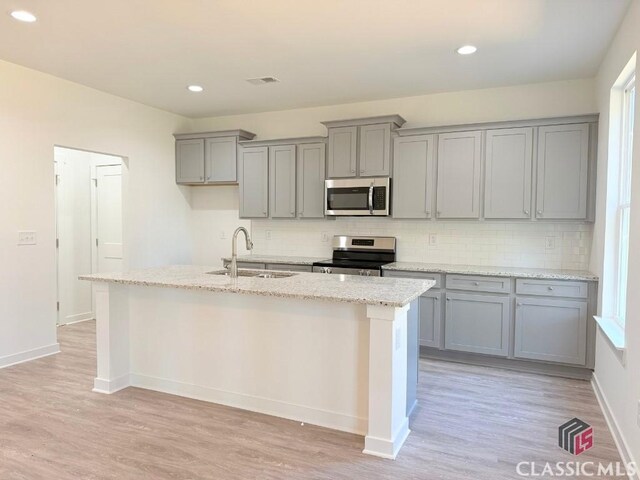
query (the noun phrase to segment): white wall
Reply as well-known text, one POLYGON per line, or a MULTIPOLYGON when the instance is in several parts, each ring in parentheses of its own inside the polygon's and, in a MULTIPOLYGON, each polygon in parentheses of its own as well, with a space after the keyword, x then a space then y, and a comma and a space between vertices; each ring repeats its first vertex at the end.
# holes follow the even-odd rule
MULTIPOLYGON (((626 357, 617 352, 599 330, 597 338, 595 374, 601 386, 615 420, 620 429, 629 451, 636 461, 640 461, 640 428, 637 422, 640 394, 640 297, 636 294, 640 286, 640 251, 637 247, 640 242, 640 110, 636 106, 634 137, 631 219, 629 268, 626 337, 627 344, 626 357)), ((610 90, 619 75, 635 51, 640 49, 640 0, 634 0, 599 70, 596 83, 598 108, 600 112, 598 164, 597 204, 591 263, 591 269, 601 276, 606 266, 604 260, 605 217, 608 158, 610 90)))
POLYGON ((125 228, 125 257, 132 268, 169 263, 191 263, 189 188, 176 187, 174 175, 174 140, 171 133, 189 128, 186 119, 9 63, 0 61, 0 160, 3 172, 0 178, 0 203, 3 207, 0 214, 0 366, 52 351, 56 344, 55 319, 56 286, 53 154, 55 145, 72 147, 127 157, 128 171, 124 180, 125 228), (18 230, 36 230, 38 243, 34 246, 17 246, 18 230))
MULTIPOLYGON (((591 228, 574 225, 515 225, 498 222, 444 223, 381 220, 377 222, 351 219, 348 223, 327 221, 283 222, 253 221, 255 252, 278 253, 295 252, 302 255, 330 255, 329 245, 320 241, 321 233, 375 232, 379 234, 401 235, 400 250, 401 259, 458 263, 513 265, 554 268, 586 268, 590 254, 591 228), (425 244, 428 232, 441 232, 442 242, 434 249, 425 244), (556 249, 544 249, 544 236, 556 237, 556 249), (448 234, 453 227, 465 238, 457 242, 448 234), (496 248, 501 242, 509 243, 503 256, 496 248), (526 231, 535 239, 518 241, 526 231), (265 230, 273 232, 272 241, 266 241, 265 230)), ((398 113, 407 120, 406 126, 432 126, 587 114, 597 112, 593 80, 575 80, 519 86, 436 94, 359 103, 261 113, 199 119, 194 120, 191 131, 200 131, 242 128, 256 133, 258 138, 263 139, 328 134, 320 121, 398 113)), ((193 187, 191 202, 194 212, 194 231, 198 232, 194 250, 194 263, 219 264, 219 256, 230 255, 230 241, 219 239, 221 231, 232 231, 239 223, 237 212, 238 187, 193 187)))

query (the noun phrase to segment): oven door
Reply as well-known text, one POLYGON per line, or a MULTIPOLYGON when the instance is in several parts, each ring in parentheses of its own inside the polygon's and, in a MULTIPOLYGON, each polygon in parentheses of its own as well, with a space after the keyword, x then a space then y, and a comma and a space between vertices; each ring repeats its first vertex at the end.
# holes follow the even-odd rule
POLYGON ((325 215, 332 216, 389 216, 390 179, 385 177, 377 178, 325 180, 325 215))

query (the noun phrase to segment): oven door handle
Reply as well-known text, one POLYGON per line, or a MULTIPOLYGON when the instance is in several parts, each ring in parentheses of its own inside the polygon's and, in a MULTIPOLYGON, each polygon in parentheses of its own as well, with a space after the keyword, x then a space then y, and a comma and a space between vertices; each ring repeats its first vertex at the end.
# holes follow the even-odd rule
POLYGON ((373 196, 374 188, 374 182, 371 182, 369 189, 368 198, 368 203, 370 215, 374 214, 373 196))

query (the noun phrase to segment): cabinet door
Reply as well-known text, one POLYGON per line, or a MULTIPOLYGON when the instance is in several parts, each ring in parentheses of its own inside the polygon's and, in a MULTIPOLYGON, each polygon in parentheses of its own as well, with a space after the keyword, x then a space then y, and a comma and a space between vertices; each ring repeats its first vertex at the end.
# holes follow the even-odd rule
POLYGON ((204 156, 204 139, 196 139, 192 140, 176 140, 176 182, 188 184, 197 183, 204 183, 205 179, 204 156))
POLYGON ((510 304, 510 298, 506 296, 446 293, 445 349, 502 356, 507 356, 509 348, 510 304))
POLYGON ((296 214, 296 149, 295 145, 283 145, 281 146, 274 146, 269 148, 269 176, 270 180, 269 184, 270 196, 270 214, 271 218, 294 218, 296 214))
POLYGON ((589 124, 584 124, 567 125, 540 127, 538 137, 536 217, 542 219, 586 219, 587 204, 589 139, 589 124))
POLYGON ((488 130, 486 136, 485 190, 484 199, 484 218, 510 219, 530 218, 531 214, 532 164, 532 146, 533 128, 515 128, 511 129, 488 130))
POLYGON ((441 293, 428 291, 419 297, 419 333, 420 345, 430 347, 440 347, 441 307, 441 293))
POLYGON ((514 357, 519 358, 583 365, 586 361, 587 305, 586 301, 526 298, 518 297, 516 306, 515 341, 514 357))
POLYGON ((380 124, 378 125, 369 125, 360 127, 359 172, 360 176, 390 176, 390 148, 391 132, 389 124, 380 124))
POLYGON ((356 177, 357 143, 357 139, 358 127, 340 127, 329 129, 328 143, 329 147, 328 158, 328 178, 352 177, 356 177))
POLYGON ((297 149, 297 209, 299 217, 310 218, 324 218, 324 192, 325 170, 325 143, 299 145, 297 149))
POLYGON ((236 137, 221 137, 219 138, 207 138, 205 144, 205 171, 207 183, 224 182, 237 182, 237 148, 236 137))
POLYGON ((481 131, 449 133, 438 135, 437 184, 437 218, 479 218, 481 151, 481 131))
POLYGON ((239 167, 240 218, 264 218, 268 216, 268 151, 267 147, 250 147, 242 149, 239 167))
POLYGON ((434 145, 434 135, 422 135, 420 136, 398 137, 394 140, 393 186, 392 191, 393 198, 392 205, 392 214, 394 218, 431 218, 434 177, 434 161, 433 157, 434 145))

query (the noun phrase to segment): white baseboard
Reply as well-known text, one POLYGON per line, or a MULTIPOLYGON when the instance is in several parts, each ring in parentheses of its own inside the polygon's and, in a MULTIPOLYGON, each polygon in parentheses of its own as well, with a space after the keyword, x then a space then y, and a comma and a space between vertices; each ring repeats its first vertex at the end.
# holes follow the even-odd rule
POLYGON ((382 439, 370 436, 365 436, 365 447, 362 453, 388 459, 395 459, 398 453, 408 437, 410 433, 408 418, 406 418, 395 434, 393 440, 382 439))
POLYGON ((92 390, 93 392, 107 394, 112 394, 118 391, 130 386, 130 375, 124 375, 120 377, 113 380, 107 380, 99 378, 94 378, 94 387, 92 390))
MULTIPOLYGON (((613 438, 622 460, 626 465, 635 461, 622 432, 612 412, 608 402, 602 390, 596 375, 594 371, 592 377, 591 384, 597 400, 604 415, 607 424, 612 434, 613 438)), ((634 477, 629 476, 630 480, 640 480, 640 473, 637 473, 634 477)))
POLYGON ((0 358, 0 368, 3 368, 29 361, 55 354, 60 352, 60 347, 58 343, 50 345, 1 357, 0 358))
POLYGON ((145 375, 130 374, 130 385, 137 387, 215 403, 269 415, 281 417, 297 421, 365 436, 368 424, 367 418, 359 418, 343 414, 256 396, 221 390, 209 387, 183 383, 145 375))

